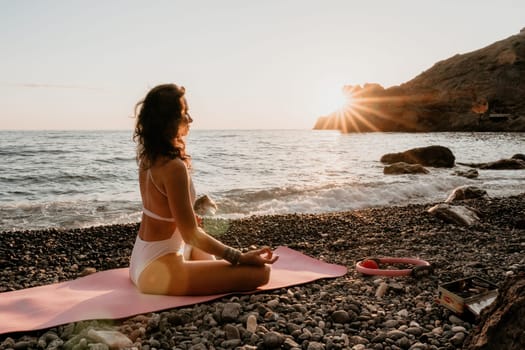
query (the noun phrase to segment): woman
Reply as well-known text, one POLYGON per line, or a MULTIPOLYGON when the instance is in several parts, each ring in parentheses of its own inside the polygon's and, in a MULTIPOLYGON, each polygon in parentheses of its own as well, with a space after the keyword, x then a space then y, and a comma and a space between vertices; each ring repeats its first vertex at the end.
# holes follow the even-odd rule
POLYGON ((134 138, 137 143, 137 157, 139 165, 139 181, 143 207, 143 216, 130 261, 130 278, 141 292, 152 294, 179 295, 202 295, 251 290, 268 282, 270 271, 268 264, 274 263, 277 259, 268 247, 243 253, 225 245, 205 232, 198 224, 193 209, 195 194, 189 173, 190 158, 185 152, 184 138, 188 133, 192 119, 188 112, 188 106, 184 96, 185 89, 174 84, 166 84, 155 87, 146 95, 145 99, 137 104, 138 110, 134 138), (225 260, 215 260, 216 256, 225 260))

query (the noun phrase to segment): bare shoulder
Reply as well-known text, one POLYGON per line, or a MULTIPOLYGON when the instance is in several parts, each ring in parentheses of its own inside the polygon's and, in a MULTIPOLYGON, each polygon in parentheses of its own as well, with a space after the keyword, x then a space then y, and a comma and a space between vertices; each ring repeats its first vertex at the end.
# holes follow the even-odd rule
POLYGON ((165 175, 169 178, 182 178, 186 179, 188 175, 188 171, 185 163, 180 159, 176 158, 169 161, 163 166, 163 171, 165 175))

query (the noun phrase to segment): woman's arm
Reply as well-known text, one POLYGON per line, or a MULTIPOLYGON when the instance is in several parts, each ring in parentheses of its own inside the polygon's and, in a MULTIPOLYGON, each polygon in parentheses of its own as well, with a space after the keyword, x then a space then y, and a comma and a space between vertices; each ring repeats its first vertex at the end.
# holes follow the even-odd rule
POLYGON ((206 233, 197 223, 191 200, 190 181, 188 171, 185 164, 178 158, 167 163, 163 170, 164 185, 167 191, 169 206, 178 228, 185 242, 208 253, 219 257, 223 256, 227 246, 206 233))
POLYGON ((217 257, 223 257, 234 264, 253 265, 261 266, 267 263, 271 264, 276 261, 278 257, 273 254, 269 247, 254 250, 241 254, 236 250, 229 247, 205 232, 197 223, 191 199, 190 182, 188 171, 185 164, 180 160, 176 159, 169 162, 164 169, 163 178, 166 180, 164 184, 167 191, 169 206, 184 241, 189 244, 217 257))

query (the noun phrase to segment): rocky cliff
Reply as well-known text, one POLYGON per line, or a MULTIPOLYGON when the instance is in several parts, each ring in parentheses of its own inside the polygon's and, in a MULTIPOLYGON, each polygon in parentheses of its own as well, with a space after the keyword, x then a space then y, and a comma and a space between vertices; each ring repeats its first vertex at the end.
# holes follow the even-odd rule
POLYGON ((362 87, 349 85, 342 87, 351 102, 343 109, 318 119, 314 129, 338 129, 345 132, 383 131, 525 131, 525 27, 519 34, 494 43, 484 48, 465 54, 458 54, 450 58, 439 62, 413 79, 403 84, 385 89, 378 84, 366 84, 362 87))

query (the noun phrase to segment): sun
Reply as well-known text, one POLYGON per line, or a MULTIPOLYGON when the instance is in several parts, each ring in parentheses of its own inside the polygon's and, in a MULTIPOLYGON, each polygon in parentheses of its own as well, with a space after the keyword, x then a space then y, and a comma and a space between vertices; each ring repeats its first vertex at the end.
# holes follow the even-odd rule
POLYGON ((339 112, 350 109, 355 101, 350 93, 347 93, 341 90, 339 93, 329 93, 323 94, 320 100, 320 110, 323 114, 327 115, 332 113, 339 112))

